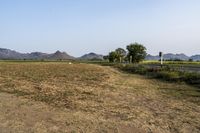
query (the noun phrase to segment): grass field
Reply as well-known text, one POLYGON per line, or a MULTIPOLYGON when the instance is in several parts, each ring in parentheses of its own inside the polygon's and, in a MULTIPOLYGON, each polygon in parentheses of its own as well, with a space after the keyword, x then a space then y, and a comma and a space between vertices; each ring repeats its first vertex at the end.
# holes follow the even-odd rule
POLYGON ((177 133, 196 133, 200 132, 200 90, 194 87, 181 83, 171 83, 145 77, 138 75, 123 73, 118 71, 113 68, 106 66, 101 66, 89 64, 69 64, 65 62, 16 62, 0 62, 0 122, 0 131, 20 131, 25 132, 29 131, 34 132, 115 132, 134 132, 177 133))

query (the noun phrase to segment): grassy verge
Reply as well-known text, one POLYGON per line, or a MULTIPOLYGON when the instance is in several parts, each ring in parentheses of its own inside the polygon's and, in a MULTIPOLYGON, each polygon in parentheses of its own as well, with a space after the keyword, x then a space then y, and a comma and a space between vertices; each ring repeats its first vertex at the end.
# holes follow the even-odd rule
MULTIPOLYGON (((164 61, 164 64, 180 65, 198 65, 199 67, 200 63, 199 61, 164 61)), ((140 63, 142 64, 160 64, 160 61, 152 60, 146 60, 142 62, 140 63)))
POLYGON ((119 64, 115 63, 101 62, 100 65, 105 66, 111 66, 116 68, 122 71, 130 73, 138 74, 147 76, 147 77, 159 79, 172 82, 184 82, 190 85, 192 85, 196 87, 200 88, 200 73, 190 72, 184 71, 180 71, 176 69, 170 65, 167 65, 162 68, 160 67, 150 68, 147 66, 143 64, 119 64))
POLYGON ((127 65, 125 66, 120 66, 119 68, 124 71, 140 74, 155 78, 164 80, 174 82, 184 82, 188 84, 193 85, 200 88, 200 74, 198 73, 190 72, 186 72, 178 71, 168 66, 161 68, 148 68, 142 65, 127 65))

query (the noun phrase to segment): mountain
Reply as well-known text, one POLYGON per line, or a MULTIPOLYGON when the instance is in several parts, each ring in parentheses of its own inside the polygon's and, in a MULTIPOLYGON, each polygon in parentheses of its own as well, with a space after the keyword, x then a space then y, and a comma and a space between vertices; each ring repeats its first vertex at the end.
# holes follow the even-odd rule
POLYGON ((27 59, 43 59, 48 57, 48 54, 39 52, 33 52, 29 54, 27 54, 27 59))
MULTIPOLYGON (((172 60, 170 59, 174 60, 176 59, 183 60, 189 60, 190 58, 190 57, 184 54, 176 54, 168 53, 163 55, 164 60, 172 60)), ((146 60, 158 60, 161 58, 157 55, 155 56, 151 55, 147 55, 146 58, 146 60)))
POLYGON ((189 58, 195 61, 200 61, 200 55, 194 55, 189 58))
MULTIPOLYGON (((69 55, 65 52, 56 51, 55 53, 50 54, 39 52, 26 53, 22 53, 12 50, 4 48, 0 48, 0 59, 44 59, 55 60, 60 59, 64 60, 71 59, 76 59, 72 56, 69 55)), ((200 61, 200 55, 194 55, 190 57, 184 54, 177 54, 167 53, 169 54, 164 54, 164 60, 177 59, 183 60, 187 60, 191 59, 195 61, 200 61)), ((78 58, 77 59, 84 60, 103 60, 103 55, 98 54, 94 53, 91 52, 91 53, 86 54, 78 58)), ((146 60, 158 60, 161 58, 158 55, 154 56, 149 54, 146 56, 146 60)))
POLYGON ((5 49, 4 48, 0 48, 0 58, 3 59, 15 59, 15 58, 19 59, 23 59, 23 57, 27 56, 25 55, 20 53, 13 50, 5 49))
POLYGON ((20 53, 13 50, 6 49, 2 48, 0 48, 0 59, 47 59, 51 60, 58 59, 75 59, 75 58, 71 56, 64 52, 56 51, 55 53, 51 54, 43 53, 39 52, 25 53, 20 53))
POLYGON ((161 58, 159 56, 155 56, 148 54, 145 59, 148 60, 159 60, 161 58))
POLYGON ((103 55, 98 54, 94 53, 91 52, 91 53, 86 54, 78 58, 78 59, 85 60, 103 60, 103 55))
POLYGON ((167 53, 169 54, 164 54, 163 58, 166 60, 174 59, 187 60, 190 58, 191 57, 189 57, 184 54, 177 54, 167 53))
POLYGON ((65 52, 56 51, 54 54, 49 55, 48 59, 75 59, 75 58, 69 55, 65 52))

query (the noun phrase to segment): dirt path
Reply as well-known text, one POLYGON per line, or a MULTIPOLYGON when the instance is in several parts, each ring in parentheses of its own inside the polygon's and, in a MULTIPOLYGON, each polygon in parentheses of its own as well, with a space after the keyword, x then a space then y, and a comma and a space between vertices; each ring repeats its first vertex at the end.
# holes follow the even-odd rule
MULTIPOLYGON (((60 70, 61 72, 54 75, 50 84, 45 78, 43 82, 33 82, 26 77, 27 80, 21 80, 13 79, 15 75, 9 75, 3 76, 8 73, 4 70, 5 74, 0 76, 0 133, 25 133, 29 132, 36 133, 70 133, 81 132, 86 133, 90 132, 95 133, 127 133, 200 133, 200 103, 199 92, 193 87, 182 84, 168 83, 150 79, 140 76, 121 73, 111 68, 92 65, 90 67, 81 65, 82 66, 74 66, 81 69, 84 67, 83 71, 95 68, 95 70, 87 73, 91 77, 79 75, 73 68, 71 73, 73 76, 77 76, 74 80, 69 81, 68 75, 63 75, 64 70, 69 72, 72 67, 64 68, 67 66, 62 66, 60 70), (95 76, 97 72, 102 76, 102 80, 95 76)), ((43 69, 44 65, 36 65, 31 69, 27 64, 27 74, 40 68, 43 69)), ((18 68, 20 73, 22 71, 21 64, 14 69, 18 68)), ((18 78, 23 78, 26 73, 22 73, 20 77, 18 78)), ((51 73, 46 76, 48 80, 51 75, 51 73)), ((40 71, 40 74, 47 70, 45 69, 40 71)), ((38 70, 31 75, 38 74, 38 70)), ((26 67, 26 66, 22 66, 24 72, 26 67)), ((48 68, 54 67, 51 64, 48 68)))

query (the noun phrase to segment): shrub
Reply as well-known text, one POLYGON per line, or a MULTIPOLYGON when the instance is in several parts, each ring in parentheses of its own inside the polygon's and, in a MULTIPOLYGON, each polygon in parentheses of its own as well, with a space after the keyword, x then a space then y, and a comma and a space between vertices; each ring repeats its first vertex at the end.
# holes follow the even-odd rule
POLYGON ((146 74, 148 71, 146 67, 142 66, 138 66, 135 70, 136 73, 141 74, 146 74))
POLYGON ((160 71, 162 72, 158 72, 156 78, 160 78, 168 81, 179 81, 180 79, 180 77, 179 72, 174 72, 176 71, 171 72, 167 71, 160 71))
POLYGON ((186 72, 182 73, 182 80, 183 80, 188 83, 191 84, 200 84, 200 74, 196 73, 189 73, 186 72))
POLYGON ((130 73, 132 73, 144 75, 154 78, 160 79, 168 81, 177 82, 184 82, 193 85, 197 87, 200 87, 200 75, 199 73, 183 72, 177 70, 169 66, 165 66, 162 68, 159 67, 155 68, 148 68, 143 65, 135 64, 114 64, 113 66, 123 71, 130 73))
POLYGON ((130 64, 124 66, 123 67, 122 65, 120 69, 127 72, 141 74, 146 74, 148 72, 147 68, 141 65, 138 65, 134 64, 136 65, 130 64))
POLYGON ((163 69, 156 67, 158 68, 148 68, 147 71, 150 72, 158 72, 162 70, 163 69))

